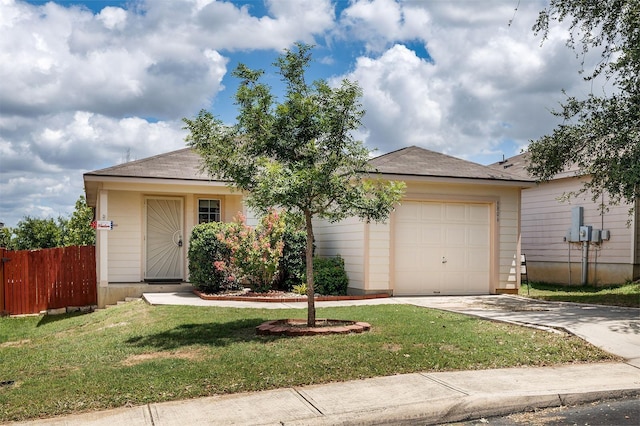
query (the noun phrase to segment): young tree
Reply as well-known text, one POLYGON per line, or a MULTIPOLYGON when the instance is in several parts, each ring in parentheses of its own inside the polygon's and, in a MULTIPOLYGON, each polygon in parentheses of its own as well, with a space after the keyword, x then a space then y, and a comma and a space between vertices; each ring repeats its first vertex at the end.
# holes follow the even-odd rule
POLYGON ((57 222, 51 218, 46 219, 34 218, 26 215, 23 219, 18 222, 17 227, 12 229, 14 237, 11 241, 13 249, 18 250, 25 250, 40 249, 58 247, 62 245, 63 230, 65 226, 65 219, 60 217, 57 222))
POLYGON ((585 99, 568 97, 561 110, 553 113, 564 119, 564 123, 554 130, 552 134, 531 143, 529 147, 530 157, 529 171, 540 180, 547 180, 573 164, 578 164, 582 173, 589 175, 590 179, 581 192, 591 190, 595 201, 603 193, 609 193, 612 202, 625 201, 634 204, 640 193, 640 2, 636 0, 551 0, 549 6, 541 12, 533 30, 546 38, 552 21, 570 20, 570 36, 566 44, 582 56, 591 50, 601 51, 601 61, 594 71, 586 76, 585 80, 592 80, 599 76, 604 77, 611 86, 608 96, 597 96, 592 93, 585 99))
POLYGON ((93 211, 86 203, 84 195, 80 195, 75 204, 75 209, 67 223, 63 239, 65 246, 80 245, 95 245, 96 231, 91 227, 91 223, 93 220, 93 211))
POLYGON ((189 134, 186 142, 203 157, 203 168, 212 176, 229 181, 231 185, 247 192, 247 204, 262 213, 275 206, 303 215, 307 234, 306 257, 308 308, 307 325, 315 326, 313 263, 313 217, 336 221, 355 215, 367 221, 384 221, 404 192, 404 182, 382 182, 369 175, 369 151, 361 142, 354 139, 353 132, 360 127, 364 112, 359 102, 361 90, 356 83, 344 79, 340 87, 332 88, 323 80, 307 83, 305 79, 305 71, 311 59, 310 46, 296 43, 295 49, 287 49, 274 63, 286 86, 283 102, 278 103, 270 88, 260 81, 263 71, 250 69, 241 63, 232 74, 242 81, 235 96, 239 111, 236 124, 228 127, 207 111, 202 110, 194 120, 184 119, 189 134))
POLYGON ((11 228, 6 227, 2 227, 1 229, 0 227, 0 248, 5 248, 11 250, 12 248, 12 236, 13 232, 12 232, 11 228))

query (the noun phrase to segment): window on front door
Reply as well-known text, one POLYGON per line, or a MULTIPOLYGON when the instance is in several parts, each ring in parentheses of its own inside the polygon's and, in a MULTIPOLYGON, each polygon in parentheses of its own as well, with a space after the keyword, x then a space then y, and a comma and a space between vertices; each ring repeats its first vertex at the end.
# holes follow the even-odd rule
POLYGON ((220 222, 220 200, 214 200, 200 199, 198 202, 198 223, 216 222, 220 222))

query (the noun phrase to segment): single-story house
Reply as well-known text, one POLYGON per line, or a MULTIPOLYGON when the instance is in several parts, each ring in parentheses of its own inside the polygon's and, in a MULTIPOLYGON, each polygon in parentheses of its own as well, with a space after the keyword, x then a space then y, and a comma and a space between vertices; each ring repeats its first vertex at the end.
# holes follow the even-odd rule
MULTIPOLYGON (((350 280, 349 293, 356 294, 385 292, 393 295, 484 294, 517 291, 520 281, 515 266, 520 254, 520 190, 534 185, 530 179, 417 147, 409 147, 372 159, 371 163, 381 178, 406 181, 407 191, 402 202, 386 224, 364 223, 355 218, 332 224, 320 221, 315 224, 317 254, 321 256, 342 255, 350 280)), ((213 180, 200 172, 200 157, 188 148, 83 174, 87 203, 95 209, 96 221, 113 222, 113 229, 97 230, 96 249, 99 305, 110 304, 130 296, 138 296, 146 291, 171 291, 188 286, 188 264, 186 256, 191 228, 199 223, 209 221, 230 221, 240 211, 252 219, 242 200, 242 193, 228 188, 225 182, 213 180)))
MULTIPOLYGON (((636 200, 635 205, 625 204, 611 205, 605 196, 595 203, 590 192, 576 197, 565 196, 580 190, 588 177, 580 175, 575 167, 556 175, 552 180, 522 190, 521 214, 522 232, 522 251, 525 255, 527 276, 530 281, 571 284, 582 284, 583 247, 587 244, 586 269, 586 282, 593 285, 616 284, 640 278, 640 200, 636 200), (571 229, 576 221, 587 228, 584 242, 572 235, 571 229), (635 207, 634 213, 629 214, 631 207, 635 207), (604 203, 605 209, 600 208, 604 203)), ((525 179, 531 177, 527 170, 528 154, 524 153, 490 165, 496 170, 507 171, 525 179)))

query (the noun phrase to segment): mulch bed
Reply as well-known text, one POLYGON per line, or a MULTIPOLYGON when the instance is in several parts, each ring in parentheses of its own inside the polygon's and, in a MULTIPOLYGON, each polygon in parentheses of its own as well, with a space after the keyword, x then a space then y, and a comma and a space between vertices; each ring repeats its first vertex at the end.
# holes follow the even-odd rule
POLYGON ((256 335, 263 335, 301 336, 308 336, 334 334, 360 333, 371 330, 370 323, 343 320, 321 319, 316 319, 316 327, 307 327, 306 319, 282 319, 276 320, 268 321, 256 327, 256 335))
MULTIPOLYGON (((279 291, 272 291, 265 293, 257 293, 249 291, 242 291, 220 294, 206 294, 194 289, 193 292, 204 300, 220 300, 237 301, 282 303, 303 302, 307 302, 307 296, 279 291)), ((332 296, 316 295, 314 299, 316 301, 360 300, 382 298, 390 297, 389 294, 383 293, 377 294, 370 294, 354 296, 332 296)))

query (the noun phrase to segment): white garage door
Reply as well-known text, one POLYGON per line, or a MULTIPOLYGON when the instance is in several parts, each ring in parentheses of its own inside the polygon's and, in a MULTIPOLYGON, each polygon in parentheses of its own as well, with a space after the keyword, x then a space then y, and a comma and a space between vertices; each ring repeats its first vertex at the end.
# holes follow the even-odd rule
POLYGON ((404 202, 396 211, 394 220, 395 232, 395 271, 394 295, 442 295, 487 294, 490 290, 490 209, 488 204, 474 204, 431 202, 404 202))

